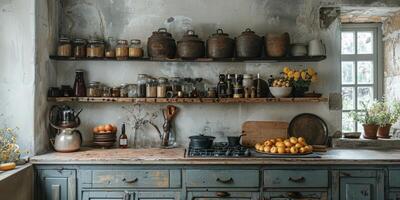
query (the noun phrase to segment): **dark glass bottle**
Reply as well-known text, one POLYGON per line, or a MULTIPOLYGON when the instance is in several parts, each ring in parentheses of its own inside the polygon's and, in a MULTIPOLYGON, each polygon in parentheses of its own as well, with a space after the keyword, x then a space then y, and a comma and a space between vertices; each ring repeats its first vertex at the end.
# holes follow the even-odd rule
POLYGON ((261 82, 260 74, 258 72, 257 77, 257 81, 256 92, 256 96, 257 98, 261 98, 262 97, 262 93, 261 82))
POLYGON ((226 98, 227 96, 226 92, 227 88, 227 84, 225 80, 225 76, 224 74, 220 74, 219 77, 219 83, 217 85, 217 90, 218 98, 226 98))
POLYGON ((226 82, 227 86, 226 91, 226 95, 228 98, 232 98, 233 96, 234 79, 234 75, 230 74, 228 74, 227 77, 226 82))
POLYGON ((126 134, 125 133, 125 124, 122 124, 121 133, 120 137, 119 138, 119 147, 122 148, 127 148, 128 146, 128 138, 126 134))
POLYGON ((74 96, 79 97, 85 97, 86 95, 86 88, 84 78, 84 72, 81 70, 76 70, 75 73, 75 78, 74 87, 73 85, 74 96))

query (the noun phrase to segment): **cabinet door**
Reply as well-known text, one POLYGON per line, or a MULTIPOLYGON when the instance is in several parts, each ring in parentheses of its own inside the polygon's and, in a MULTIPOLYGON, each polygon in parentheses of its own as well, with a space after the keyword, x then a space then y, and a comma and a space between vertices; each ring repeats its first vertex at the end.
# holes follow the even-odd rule
POLYGON ((391 192, 389 195, 389 200, 400 200, 400 192, 391 192))
POLYGON ((259 200, 259 193, 257 192, 240 192, 222 191, 218 191, 214 192, 189 192, 187 196, 188 200, 217 200, 221 199, 238 200, 259 200))
POLYGON ((288 192, 270 192, 264 193, 265 200, 328 200, 328 196, 327 192, 308 192, 310 191, 305 192, 292 191, 288 192))
POLYGON ((83 191, 82 200, 134 200, 134 193, 128 192, 123 192, 117 191, 119 192, 111 191, 83 191))
POLYGON ((137 191, 135 200, 180 200, 181 198, 181 193, 179 192, 159 191, 155 192, 152 191, 150 192, 145 191, 147 192, 138 192, 137 191))
POLYGON ((340 199, 343 200, 377 200, 376 179, 374 178, 341 178, 340 183, 340 199))
POLYGON ((40 200, 76 200, 76 174, 75 170, 39 170, 38 173, 39 179, 38 177, 39 185, 38 183, 40 193, 38 195, 40 200))

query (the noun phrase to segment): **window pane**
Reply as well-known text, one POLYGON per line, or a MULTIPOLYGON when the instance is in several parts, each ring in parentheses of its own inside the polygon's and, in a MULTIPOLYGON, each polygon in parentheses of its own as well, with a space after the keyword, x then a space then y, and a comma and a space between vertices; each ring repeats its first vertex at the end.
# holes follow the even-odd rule
POLYGON ((355 91, 354 87, 343 87, 342 90, 342 96, 343 106, 343 110, 354 110, 355 106, 355 91))
POLYGON ((350 116, 348 112, 343 112, 342 115, 342 132, 354 132, 355 130, 355 123, 354 121, 350 116))
POLYGON ((358 84, 373 84, 373 62, 371 61, 360 61, 358 62, 357 63, 357 80, 358 84))
POLYGON ((354 84, 355 82, 355 69, 354 62, 342 62, 342 84, 354 84))
POLYGON ((373 88, 371 87, 358 87, 357 92, 357 109, 361 110, 362 109, 363 109, 362 103, 367 104, 373 101, 373 88))
MULTIPOLYGON (((357 131, 363 133, 364 131, 364 127, 363 129, 362 123, 358 122, 357 121, 356 127, 357 125, 356 129, 357 127, 357 131)), ((365 112, 359 112, 360 114, 365 115, 365 112)))
POLYGON ((373 33, 371 32, 358 32, 357 35, 357 54, 372 54, 373 52, 373 33))
POLYGON ((341 35, 341 50, 342 54, 354 54, 355 52, 355 45, 354 36, 354 32, 342 32, 341 35))

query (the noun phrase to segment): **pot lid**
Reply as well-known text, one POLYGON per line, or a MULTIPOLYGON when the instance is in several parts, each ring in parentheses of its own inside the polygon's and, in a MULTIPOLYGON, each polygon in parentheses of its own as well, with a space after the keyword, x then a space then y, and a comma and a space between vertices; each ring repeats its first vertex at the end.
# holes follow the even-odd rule
POLYGON ((222 29, 217 29, 216 33, 212 34, 213 37, 218 36, 222 36, 227 37, 230 35, 225 33, 224 33, 222 29))
POLYGON ((215 139, 215 137, 213 136, 209 136, 201 134, 199 135, 191 136, 188 138, 193 139, 215 139))
POLYGON ((195 33, 193 30, 188 30, 186 33, 179 42, 188 41, 194 41, 203 42, 195 33))
POLYGON ((152 36, 150 37, 172 37, 171 33, 167 32, 167 29, 165 28, 160 28, 156 31, 152 32, 152 36))
POLYGON ((254 34, 256 33, 249 28, 247 28, 247 30, 246 28, 244 32, 241 33, 244 34, 254 34))

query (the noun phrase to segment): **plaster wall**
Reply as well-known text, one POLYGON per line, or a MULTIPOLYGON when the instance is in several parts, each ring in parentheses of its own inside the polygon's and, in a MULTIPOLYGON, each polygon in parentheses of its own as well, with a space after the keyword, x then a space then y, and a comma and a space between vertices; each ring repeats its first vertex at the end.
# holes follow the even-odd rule
MULTIPOLYGON (((244 1, 239 0, 223 1, 205 0, 201 1, 193 0, 184 1, 174 0, 158 0, 154 1, 136 0, 123 0, 119 1, 105 0, 98 1, 90 0, 67 0, 62 2, 62 9, 60 33, 72 37, 81 37, 98 36, 104 38, 111 37, 125 39, 138 38, 145 42, 152 32, 161 27, 166 27, 173 35, 176 40, 180 39, 186 30, 193 29, 204 40, 218 28, 222 28, 233 37, 237 36, 246 28, 252 28, 257 34, 262 35, 268 32, 286 31, 290 33, 292 42, 306 42, 315 38, 320 38, 326 43, 328 59, 318 63, 275 63, 271 64, 251 63, 168 63, 146 62, 56 62, 57 80, 57 85, 66 84, 73 84, 75 69, 84 69, 87 73, 86 82, 93 81, 99 81, 110 86, 117 86, 123 83, 135 83, 137 74, 144 73, 156 76, 204 77, 212 85, 216 85, 219 73, 260 73, 265 80, 270 74, 277 75, 285 65, 296 68, 304 67, 309 65, 315 68, 320 76, 320 81, 311 88, 320 92, 327 96, 332 92, 340 92, 339 83, 339 22, 335 21, 328 29, 319 29, 319 13, 320 1, 309 1, 291 0, 275 1, 271 0, 265 1, 258 0, 244 1)), ((330 111, 327 104, 321 104, 305 104, 235 105, 178 105, 180 112, 175 121, 178 142, 182 145, 188 144, 188 136, 201 133, 205 127, 210 127, 212 135, 217 136, 217 140, 223 141, 227 135, 240 135, 241 125, 246 120, 275 120, 290 121, 295 115, 305 112, 315 113, 323 118, 329 125, 330 133, 340 129, 340 111, 330 111)), ((81 115, 82 124, 80 129, 83 133, 86 145, 91 143, 91 128, 98 124, 109 122, 119 124, 128 120, 131 114, 125 110, 133 108, 128 104, 74 104, 75 107, 84 109, 81 115)), ((145 105, 140 107, 142 113, 159 111, 162 106, 156 105, 145 105)), ((156 132, 149 127, 141 132, 157 141, 156 132)), ((162 116, 159 115, 156 120, 158 125, 162 126, 162 116)))

